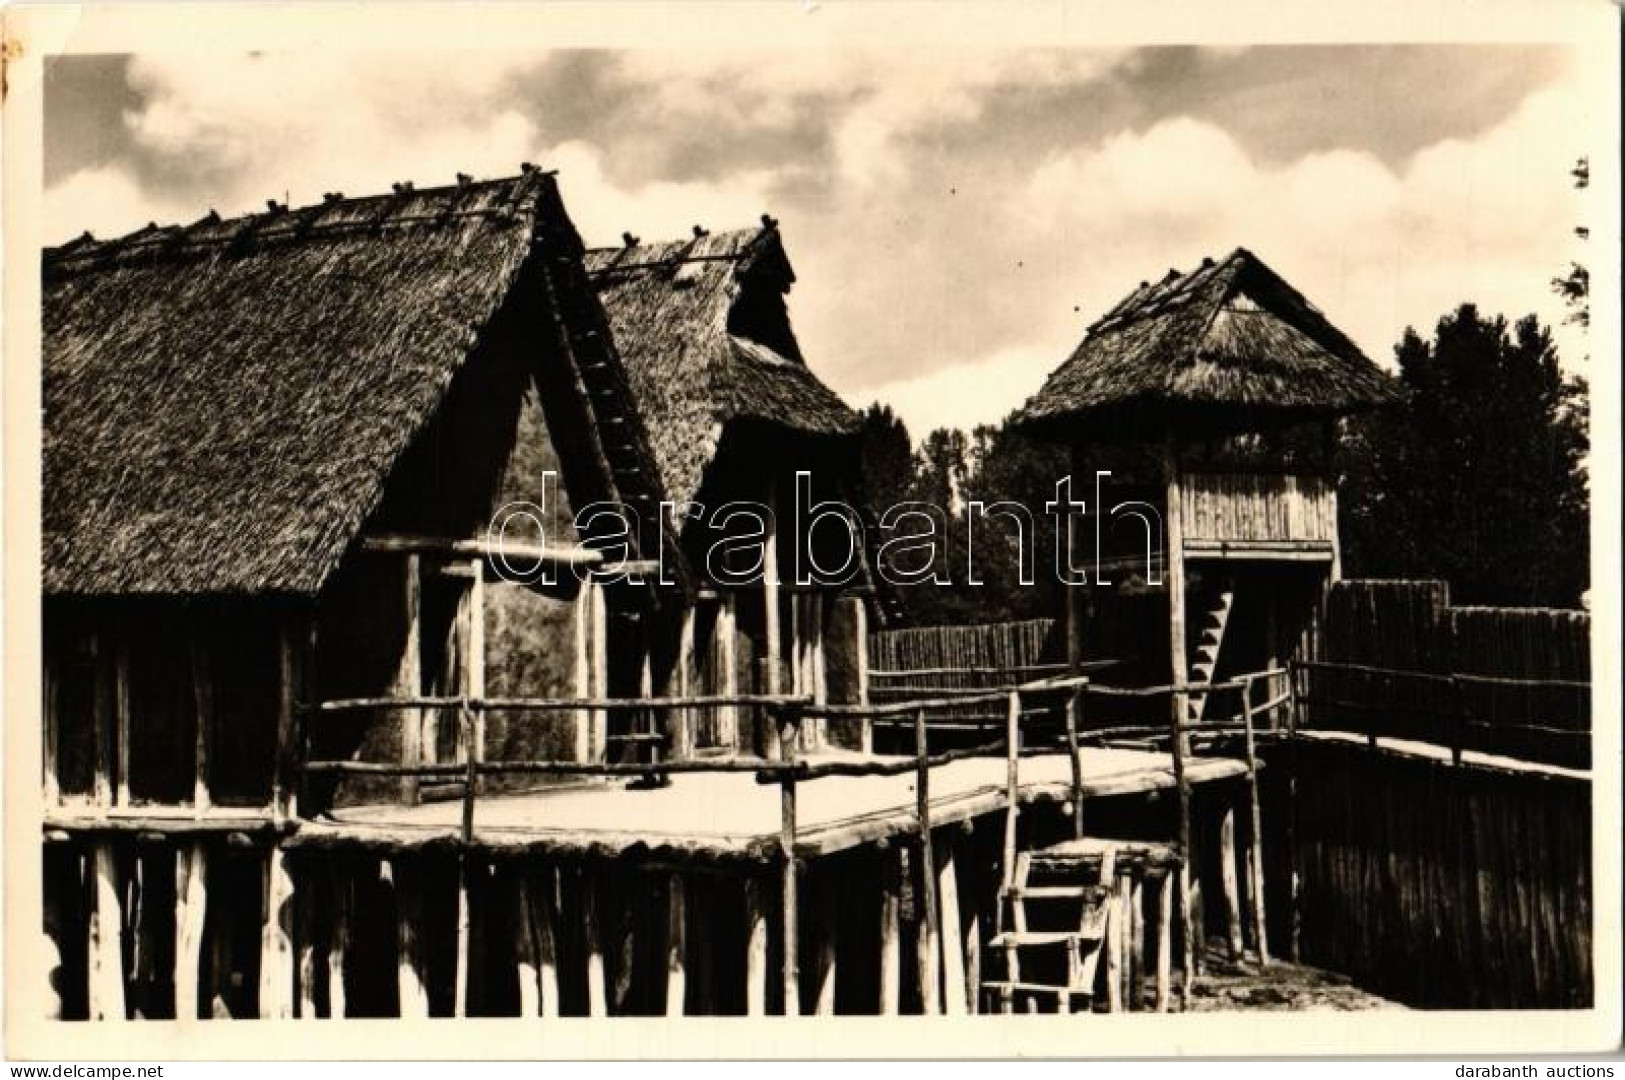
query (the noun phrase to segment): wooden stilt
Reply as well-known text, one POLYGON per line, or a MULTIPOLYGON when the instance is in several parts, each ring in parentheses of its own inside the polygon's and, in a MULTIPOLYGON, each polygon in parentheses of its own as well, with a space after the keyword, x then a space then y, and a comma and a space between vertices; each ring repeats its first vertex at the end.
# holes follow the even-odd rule
POLYGON ((294 1016, 295 985, 294 920, 294 884, 288 865, 286 852, 274 844, 266 852, 263 874, 263 891, 264 907, 262 912, 259 991, 259 1016, 263 1019, 288 1019, 294 1016))
POLYGON ((602 919, 600 890, 596 886, 596 877, 583 867, 577 874, 586 950, 588 995, 588 1016, 593 1017, 609 1016, 607 995, 608 977, 608 960, 602 938, 602 919))
POLYGON ((1158 880, 1156 997, 1155 1006, 1157 1012, 1168 1012, 1171 1007, 1172 931, 1172 900, 1176 881, 1173 874, 1164 872, 1158 880))
POLYGON ((459 860, 457 891, 457 918, 455 966, 453 973, 454 995, 453 1016, 459 1018, 468 1016, 470 984, 472 980, 471 963, 472 913, 472 878, 478 871, 465 849, 459 860))
MULTIPOLYGON (((1124 875, 1111 870, 1111 876, 1100 883, 1111 890, 1108 921, 1103 945, 1105 968, 1104 976, 1107 1010, 1114 1013, 1122 1011, 1123 951, 1126 940, 1127 904, 1124 888, 1124 875)), ((1107 864, 1103 863, 1103 874, 1108 872, 1107 864)))
POLYGON ((956 867, 958 860, 956 846, 949 836, 943 846, 938 873, 937 894, 940 906, 943 998, 944 1014, 954 1016, 965 1015, 974 1009, 975 987, 966 983, 966 957, 961 930, 961 916, 956 867))
MULTIPOLYGON (((811 693, 815 704, 822 706, 828 702, 828 686, 825 644, 825 594, 816 592, 812 598, 812 682, 811 693)), ((828 746, 827 718, 820 716, 813 719, 814 731, 813 745, 816 750, 828 746)))
POLYGON ((407 864, 384 860, 380 867, 380 876, 391 884, 394 897, 397 929, 397 980, 400 1018, 426 1018, 431 1015, 427 979, 425 945, 421 935, 423 911, 420 874, 416 867, 408 868, 407 864))
POLYGON ((59 768, 61 735, 60 730, 59 681, 55 663, 52 658, 53 650, 48 647, 45 651, 43 678, 44 735, 42 751, 42 777, 44 806, 48 810, 60 804, 60 775, 59 768))
POLYGON ((129 652, 126 634, 120 633, 114 648, 114 754, 116 764, 116 783, 114 790, 116 805, 127 806, 131 803, 130 785, 131 725, 132 721, 129 652))
MULTIPOLYGON (((695 653, 695 607, 689 606, 682 611, 675 670, 678 696, 686 697, 692 694, 697 672, 695 653)), ((671 710, 671 744, 673 756, 680 760, 690 759, 694 756, 696 715, 692 709, 671 710)))
POLYGON ((302 627, 292 614, 283 613, 278 620, 278 705, 275 758, 272 775, 272 810, 277 820, 284 820, 296 814, 297 810, 295 770, 297 766, 299 748, 297 710, 300 697, 300 658, 302 654, 302 627))
MULTIPOLYGON (((781 817, 780 854, 782 871, 781 926, 783 977, 783 1015, 800 1016, 798 880, 798 861, 796 852, 797 804, 797 786, 794 771, 786 771, 781 778, 781 817)), ((792 767, 796 760, 802 718, 798 710, 786 709, 779 713, 779 739, 782 761, 792 767)))
POLYGON ((123 915, 119 897, 120 892, 116 856, 110 840, 96 840, 92 850, 93 872, 92 877, 93 905, 88 927, 89 939, 87 954, 89 961, 88 993, 90 1018, 94 1020, 123 1020, 127 1018, 122 938, 123 915))
POLYGON ((1250 681, 1244 690, 1243 703, 1245 750, 1248 767, 1247 790, 1249 816, 1248 861, 1250 882, 1249 890, 1254 941, 1261 965, 1268 965, 1270 961, 1267 930, 1264 870, 1262 847, 1261 807, 1258 783, 1252 687, 1250 681))
MULTIPOLYGON (((736 696, 739 691, 737 648, 737 615, 735 594, 730 592, 720 598, 715 635, 719 673, 719 692, 725 696, 736 696)), ((738 750, 748 750, 750 746, 740 746, 739 707, 730 705, 719 708, 718 715, 720 729, 718 742, 721 746, 738 750)))
POLYGON ((816 1015, 833 1015, 836 1007, 836 987, 839 921, 839 883, 833 874, 825 874, 814 894, 815 925, 812 944, 816 951, 814 979, 815 983, 814 1011, 816 1015))
MULTIPOLYGON (((470 563, 471 574, 467 610, 468 621, 464 659, 463 685, 468 696, 479 700, 486 695, 486 648, 484 558, 474 558, 470 563)), ((487 747, 487 718, 485 708, 474 708, 471 753, 475 762, 485 762, 487 747)), ((476 776, 476 790, 484 790, 485 777, 476 776)))
MULTIPOLYGON (((610 695, 608 661, 608 606, 605 586, 595 583, 589 594, 592 607, 589 636, 591 681, 595 697, 607 699, 610 695)), ((589 728, 591 732, 590 760, 603 761, 607 755, 608 713, 595 711, 589 714, 589 728)))
POLYGON ((201 812, 210 808, 209 763, 215 718, 213 684, 206 645, 198 630, 194 630, 190 646, 191 672, 193 688, 195 725, 194 760, 194 785, 193 804, 196 811, 201 812))
POLYGON ((201 976, 207 907, 207 850, 203 841, 199 839, 177 849, 176 877, 175 986, 175 1016, 179 1019, 194 1019, 206 1015, 201 1000, 201 976))
POLYGON ((936 890, 937 881, 934 858, 930 808, 930 772, 924 709, 914 712, 916 766, 916 813, 919 832, 918 838, 919 892, 923 900, 917 940, 917 954, 922 1012, 926 1015, 937 1015, 941 1010, 939 958, 941 929, 936 890))
POLYGON ((880 880, 880 909, 879 1014, 886 1016, 899 1015, 901 1000, 901 892, 903 873, 901 849, 894 848, 881 853, 884 864, 880 880))
POLYGON ((296 1016, 301 1019, 315 1019, 318 1015, 316 992, 317 978, 317 955, 316 946, 319 923, 318 899, 320 895, 319 880, 309 863, 303 863, 301 876, 296 881, 293 895, 295 915, 298 929, 295 938, 296 994, 296 1016))
POLYGON ((760 875, 752 874, 745 882, 746 931, 746 1015, 756 1017, 767 1016, 768 954, 768 935, 767 902, 764 883, 760 875))
POLYGON ((1231 960, 1239 960, 1243 952, 1242 926, 1237 875, 1237 861, 1235 815, 1233 804, 1224 808, 1219 823, 1219 855, 1221 887, 1225 911, 1227 943, 1231 960))
POLYGON ((517 945, 516 950, 521 1016, 531 1017, 538 1016, 550 1017, 558 1015, 558 975, 553 922, 556 905, 556 875, 551 866, 535 869, 520 864, 514 871, 517 891, 516 914, 517 945))
POLYGON ((327 946, 328 1014, 329 1018, 345 1018, 348 1014, 348 1003, 345 980, 346 960, 350 947, 354 881, 350 867, 340 860, 334 858, 329 868, 329 879, 332 907, 327 946))
POLYGON ((969 1014, 976 1015, 981 1012, 981 985, 982 953, 980 931, 980 917, 973 914, 966 928, 964 943, 964 954, 966 958, 966 988, 967 1006, 969 1014))
POLYGON ((1143 885, 1145 868, 1138 865, 1129 881, 1128 896, 1128 943, 1127 958, 1128 962, 1126 1002, 1129 1011, 1139 1011, 1143 1008, 1144 994, 1145 934, 1143 885))
POLYGON ((669 1017, 679 1017, 685 1014, 687 991, 686 952, 686 920, 684 880, 680 874, 674 873, 668 875, 668 908, 666 950, 665 1014, 669 1017))

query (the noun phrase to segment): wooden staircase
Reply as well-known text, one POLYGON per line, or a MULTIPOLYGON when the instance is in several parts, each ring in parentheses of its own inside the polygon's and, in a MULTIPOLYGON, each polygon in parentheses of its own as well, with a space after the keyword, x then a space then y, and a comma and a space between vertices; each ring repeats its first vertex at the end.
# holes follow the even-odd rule
MULTIPOLYGON (((1208 685, 1213 682, 1234 602, 1235 588, 1233 580, 1226 579, 1220 583, 1210 605, 1203 614, 1193 656, 1189 666, 1188 681, 1193 684, 1208 685)), ((1187 721, 1198 722, 1202 721, 1208 694, 1198 691, 1187 695, 1187 721)))

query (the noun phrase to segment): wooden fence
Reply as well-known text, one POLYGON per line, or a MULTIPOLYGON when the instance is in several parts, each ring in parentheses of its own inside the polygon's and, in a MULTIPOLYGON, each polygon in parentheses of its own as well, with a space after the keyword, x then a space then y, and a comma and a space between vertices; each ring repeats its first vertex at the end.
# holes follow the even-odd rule
POLYGON ((1591 712, 1589 615, 1583 611, 1450 606, 1448 585, 1432 581, 1354 581, 1337 582, 1329 591, 1312 648, 1313 657, 1301 695, 1308 703, 1301 720, 1308 725, 1414 739, 1573 766, 1588 767, 1591 712))
MULTIPOLYGON (((1593 1003, 1591 785, 1588 780, 1532 770, 1498 770, 1368 749, 1358 744, 1299 739, 1266 752, 1272 768, 1264 769, 1267 879, 1275 891, 1270 908, 1288 919, 1292 904, 1286 891, 1295 873, 1298 882, 1300 959, 1352 976, 1359 984, 1411 1005, 1432 1008, 1582 1008, 1593 1003)), ((1284 924, 1271 931, 1275 941, 1294 937, 1284 924)))

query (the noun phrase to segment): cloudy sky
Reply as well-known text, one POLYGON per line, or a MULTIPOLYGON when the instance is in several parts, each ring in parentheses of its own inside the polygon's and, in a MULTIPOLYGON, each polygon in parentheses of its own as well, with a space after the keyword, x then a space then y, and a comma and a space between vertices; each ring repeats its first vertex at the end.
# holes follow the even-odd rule
MULTIPOLYGON (((47 69, 45 147, 47 233, 53 239, 263 208, 265 198, 317 201, 325 190, 366 195, 408 178, 420 186, 450 182, 456 171, 497 177, 530 160, 557 169, 571 215, 590 244, 614 243, 624 229, 650 239, 778 217, 800 278, 790 302, 808 362, 854 404, 889 400, 919 438, 933 425, 993 422, 1023 401, 1068 353, 1089 321, 1140 281, 1244 245, 1273 265, 1382 363, 1405 325, 1426 327, 1463 299, 1502 313, 1563 317, 1546 283, 1583 249, 1572 233, 1588 212, 1567 171, 1589 148, 1578 137, 1588 105, 1572 55, 1552 46, 1275 47, 965 52, 922 58, 905 52, 581 51, 444 55, 316 52, 226 58, 153 54, 56 58, 47 69)), ((1562 329, 1561 345, 1576 361, 1585 347, 1574 328, 1562 329)))

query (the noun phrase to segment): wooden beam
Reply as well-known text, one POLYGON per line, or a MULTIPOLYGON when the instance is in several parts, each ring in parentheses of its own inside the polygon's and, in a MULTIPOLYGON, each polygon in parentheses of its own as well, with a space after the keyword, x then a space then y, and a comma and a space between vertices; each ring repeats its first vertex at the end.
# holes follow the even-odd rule
MULTIPOLYGON (((1192 883, 1195 876, 1191 843, 1191 788, 1184 764, 1189 751, 1189 739, 1185 727, 1187 700, 1185 692, 1176 692, 1171 699, 1173 726, 1171 745, 1179 805, 1180 889, 1184 960, 1184 976, 1181 989, 1182 1004, 1189 1009, 1197 962, 1197 951, 1192 883)), ((1184 586, 1184 554, 1179 461, 1171 433, 1165 441, 1163 458, 1166 484, 1167 592, 1169 600, 1171 673, 1174 686, 1184 686, 1188 679, 1184 586)))
MULTIPOLYGON (((594 581, 588 597, 592 606, 589 637, 590 653, 590 670, 594 697, 605 699, 610 697, 608 653, 608 611, 606 587, 594 581)), ((591 760, 598 761, 605 760, 607 749, 608 713, 593 712, 590 721, 591 738, 590 743, 591 760)))
POLYGON ((798 710, 787 708, 779 711, 781 756, 784 764, 793 767, 780 775, 781 815, 780 855, 782 868, 781 929, 783 976, 783 1016, 800 1016, 798 866, 795 848, 797 825, 797 785, 794 770, 800 733, 801 716, 798 710))
POLYGON ((176 909, 174 986, 175 990, 175 1016, 179 1019, 194 1019, 208 1015, 200 1001, 202 963, 208 901, 208 861, 206 843, 200 837, 176 848, 176 909))
MULTIPOLYGON (((681 612, 677 655, 674 674, 677 680, 677 690, 680 698, 692 695, 697 672, 695 657, 695 606, 687 605, 681 612)), ((681 760, 693 758, 695 745, 695 714, 689 709, 677 709, 670 712, 672 755, 681 760)))
POLYGON ((285 611, 278 619, 278 657, 279 661, 278 702, 275 757, 272 780, 272 807, 274 816, 281 821, 297 815, 295 769, 297 765, 299 744, 297 710, 301 695, 301 659, 303 655, 303 620, 285 611))
POLYGON ((1124 887, 1127 875, 1103 860, 1102 873, 1112 872, 1110 878, 1103 878, 1101 884, 1110 890, 1107 901, 1109 914, 1103 943, 1105 972, 1104 979, 1106 993, 1107 1011, 1114 1013, 1123 1011, 1124 1004, 1122 992, 1124 947, 1127 940, 1128 903, 1124 887))
POLYGON ((1168 1012, 1171 1007, 1172 931, 1172 901, 1176 881, 1173 874, 1163 872, 1159 877, 1158 891, 1156 996, 1155 1009, 1159 1012, 1168 1012))
POLYGON ((93 654, 92 699, 94 733, 93 788, 93 805, 104 807, 113 804, 113 775, 116 768, 115 695, 113 684, 111 635, 104 631, 93 631, 91 637, 93 654))
POLYGON ((58 665, 49 640, 44 650, 43 700, 44 710, 44 730, 42 752, 42 777, 44 804, 48 810, 61 804, 59 771, 60 749, 60 702, 58 665))
POLYGON ((302 864, 302 879, 295 882, 294 897, 298 930, 295 936, 296 992, 296 1016, 301 1019, 314 1019, 318 1017, 316 990, 317 982, 317 944, 320 922, 319 898, 322 894, 321 877, 309 862, 302 864))
MULTIPOLYGON (((736 696, 739 691, 737 663, 737 620, 736 595, 730 592, 720 596, 717 623, 715 631, 720 671, 719 692, 725 696, 736 696)), ((717 708, 721 729, 720 741, 723 746, 739 751, 749 749, 739 744, 739 707, 730 705, 717 708)))
POLYGON ((1129 880, 1128 903, 1128 948, 1127 953, 1128 969, 1126 977, 1127 990, 1126 999, 1128 1011, 1139 1011, 1143 1008, 1144 988, 1145 937, 1143 883, 1146 868, 1138 866, 1129 880))
POLYGON ((454 994, 453 1016, 457 1018, 468 1017, 470 983, 473 978, 471 959, 472 927, 471 878, 478 871, 471 863, 469 852, 466 848, 459 859, 457 890, 457 917, 455 967, 453 972, 454 994))
MULTIPOLYGON (((421 571, 420 556, 413 552, 403 559, 401 593, 405 631, 394 686, 394 695, 398 697, 414 697, 424 693, 421 662, 421 571)), ((426 760, 423 743, 423 713, 419 709, 408 707, 400 709, 400 755, 402 765, 416 765, 426 760)), ((416 805, 419 800, 419 786, 417 778, 408 776, 400 778, 400 797, 404 805, 416 805)))
POLYGON ((294 1015, 296 979, 294 942, 295 888, 288 866, 286 853, 278 845, 267 847, 262 873, 262 895, 260 965, 258 1004, 260 1019, 291 1019, 294 1015))
POLYGON ((111 840, 102 839, 93 843, 91 893, 93 902, 88 923, 88 996, 89 1018, 93 1020, 125 1020, 127 1016, 122 940, 122 914, 116 855, 111 840))
POLYGON ((678 1017, 684 1015, 687 991, 686 951, 686 917, 684 879, 680 873, 673 872, 667 876, 667 901, 665 1016, 678 1017))

